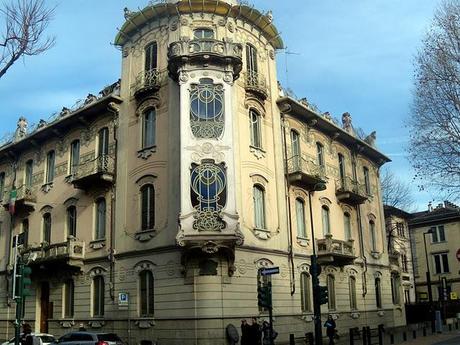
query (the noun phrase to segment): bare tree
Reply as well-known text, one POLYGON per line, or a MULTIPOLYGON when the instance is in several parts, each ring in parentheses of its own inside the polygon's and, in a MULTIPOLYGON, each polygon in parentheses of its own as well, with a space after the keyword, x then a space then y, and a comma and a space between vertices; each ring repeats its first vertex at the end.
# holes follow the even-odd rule
POLYGON ((384 205, 392 206, 408 212, 413 208, 414 204, 414 200, 413 198, 410 184, 404 182, 396 177, 393 172, 392 172, 387 169, 383 169, 381 173, 381 178, 380 178, 382 190, 382 197, 384 205))
POLYGON ((28 56, 38 55, 49 49, 55 44, 55 37, 44 37, 44 33, 52 18, 54 13, 54 8, 50 9, 46 8, 44 4, 44 0, 13 0, 9 3, 4 4, 0 11, 2 24, 4 27, 0 37, 0 78, 4 75, 11 66, 21 57, 28 56))
POLYGON ((436 11, 432 25, 423 42, 423 47, 416 57, 415 64, 415 80, 414 103, 409 122, 411 137, 409 151, 411 162, 416 172, 416 177, 421 183, 421 187, 433 187, 450 196, 456 198, 460 197, 460 0, 446 0, 436 11))

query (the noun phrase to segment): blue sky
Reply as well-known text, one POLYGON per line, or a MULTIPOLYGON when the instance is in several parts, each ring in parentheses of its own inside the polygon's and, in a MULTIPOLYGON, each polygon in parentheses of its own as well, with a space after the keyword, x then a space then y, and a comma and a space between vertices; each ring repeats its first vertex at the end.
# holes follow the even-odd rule
MULTIPOLYGON (((413 174, 406 157, 408 134, 405 122, 410 111, 413 69, 413 59, 430 24, 433 13, 440 1, 432 0, 253 0, 254 7, 264 10, 272 10, 276 26, 281 32, 288 51, 295 53, 287 56, 288 70, 286 74, 286 56, 282 50, 278 54, 278 76, 284 86, 291 88, 298 97, 306 97, 323 111, 328 111, 337 118, 347 110, 352 116, 354 125, 363 128, 365 132, 377 131, 377 147, 394 161, 387 166, 400 178, 411 183, 413 174)), ((0 81, 0 134, 14 131, 18 117, 24 114, 30 123, 35 123, 41 118, 46 119, 64 106, 70 107, 89 93, 97 93, 101 88, 119 79, 121 67, 121 54, 111 43, 124 21, 122 8, 127 7, 133 10, 147 5, 148 0, 45 0, 49 6, 57 6, 54 20, 47 33, 56 36, 56 47, 40 56, 30 57, 16 63, 0 81)), ((419 209, 424 209, 430 200, 440 201, 436 194, 421 192, 414 186, 414 194, 419 209)))

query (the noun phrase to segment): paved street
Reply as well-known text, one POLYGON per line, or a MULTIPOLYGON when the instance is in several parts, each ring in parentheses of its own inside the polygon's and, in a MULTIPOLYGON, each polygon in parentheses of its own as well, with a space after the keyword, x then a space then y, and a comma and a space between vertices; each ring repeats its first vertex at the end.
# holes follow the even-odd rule
POLYGON ((407 345, 460 345, 460 331, 455 332, 438 334, 431 336, 424 337, 402 343, 402 344, 407 345))

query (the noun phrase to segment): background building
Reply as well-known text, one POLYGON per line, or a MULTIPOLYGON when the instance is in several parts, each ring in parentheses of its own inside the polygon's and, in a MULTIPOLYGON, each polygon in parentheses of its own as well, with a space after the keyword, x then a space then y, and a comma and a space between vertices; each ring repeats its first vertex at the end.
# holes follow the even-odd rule
POLYGON ((301 335, 313 329, 312 290, 309 272, 313 232, 322 266, 321 283, 329 288, 329 302, 321 311, 334 315, 342 334, 350 327, 383 324, 388 327, 405 323, 401 300, 391 295, 392 272, 389 262, 378 168, 390 160, 375 148, 375 133, 360 139, 354 131, 350 114, 344 113, 340 122, 327 113, 321 114, 306 100, 294 100, 279 87, 276 74, 275 50, 284 47, 271 15, 232 0, 191 0, 152 3, 136 13, 125 9, 126 22, 114 41, 122 50, 121 82, 104 89, 98 97, 91 95, 77 109, 65 109, 50 123, 28 130, 24 118, 18 122, 17 136, 0 150, 0 174, 5 206, 10 203, 9 191, 16 187, 18 194, 14 216, 2 212, 2 245, 6 255, 1 263, 1 295, 5 302, 0 311, 2 336, 9 337, 14 310, 8 285, 11 274, 11 234, 28 232, 28 240, 22 249, 25 258, 31 261, 35 294, 27 300, 24 317, 38 329, 60 335, 83 324, 90 329, 116 332, 133 344, 156 339, 162 344, 225 344, 225 327, 231 323, 239 325, 241 318, 266 317, 268 312, 257 305, 257 286, 272 280, 275 327, 285 341, 290 333, 301 335), (281 274, 262 278, 260 268, 279 266, 281 274), (118 303, 118 293, 129 294, 129 309, 118 303), (314 191, 318 182, 327 185, 324 191, 314 191))

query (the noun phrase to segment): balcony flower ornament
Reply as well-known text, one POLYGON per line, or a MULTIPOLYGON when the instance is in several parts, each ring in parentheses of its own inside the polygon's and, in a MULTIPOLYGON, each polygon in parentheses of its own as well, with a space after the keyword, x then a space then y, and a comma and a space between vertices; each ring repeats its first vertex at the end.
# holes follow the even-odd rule
POLYGON ((17 124, 17 128, 15 132, 14 141, 18 141, 22 139, 27 136, 27 131, 28 123, 25 117, 21 116, 18 121, 17 124))

